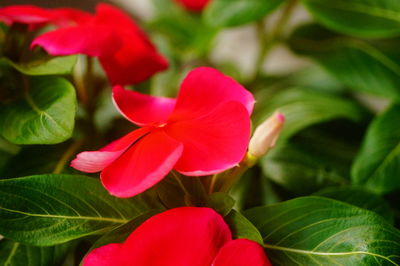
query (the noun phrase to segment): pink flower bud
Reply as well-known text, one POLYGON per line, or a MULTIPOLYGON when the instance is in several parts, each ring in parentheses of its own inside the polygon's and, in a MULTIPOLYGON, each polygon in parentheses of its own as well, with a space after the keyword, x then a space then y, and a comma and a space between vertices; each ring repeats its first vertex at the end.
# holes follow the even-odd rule
POLYGON ((249 154, 254 157, 258 158, 266 154, 270 148, 274 146, 279 136, 284 124, 285 118, 283 114, 276 112, 266 120, 262 124, 257 127, 250 141, 249 146, 249 154))

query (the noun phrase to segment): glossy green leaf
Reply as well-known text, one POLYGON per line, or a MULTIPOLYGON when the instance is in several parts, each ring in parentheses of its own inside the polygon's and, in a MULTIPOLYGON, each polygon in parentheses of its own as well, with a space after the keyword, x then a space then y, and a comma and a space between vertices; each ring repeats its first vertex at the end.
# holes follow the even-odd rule
POLYGON ((281 4, 285 1, 281 0, 267 0, 269 1, 261 0, 214 0, 207 6, 204 12, 204 19, 206 22, 208 24, 215 27, 230 27, 242 25, 251 22, 262 19, 266 15, 274 10, 281 4))
POLYGON ((47 247, 39 247, 26 245, 10 240, 4 240, 6 239, 0 241, 0 265, 9 266, 49 266, 62 265, 63 261, 66 256, 71 244, 67 243, 59 245, 47 247))
POLYGON ((400 188, 400 177, 399 179, 400 168, 400 104, 395 104, 372 122, 368 130, 360 152, 352 168, 352 179, 355 184, 361 185, 374 192, 379 193, 386 193, 394 190, 400 188))
POLYGON ((331 74, 347 87, 353 90, 388 98, 400 98, 400 69, 398 49, 400 43, 400 39, 394 39, 378 41, 357 40, 357 39, 337 35, 324 29, 318 25, 310 24, 299 28, 293 33, 290 39, 291 48, 296 52, 300 54, 309 56, 313 58, 331 74))
POLYGON ((302 1, 318 22, 336 31, 347 34, 362 37, 366 37, 379 38, 400 35, 400 2, 396 0, 336 0, 332 1, 322 0, 302 0, 302 1))
POLYGON ((356 122, 362 122, 366 117, 365 110, 359 105, 352 101, 331 94, 321 93, 315 91, 311 91, 299 89, 291 89, 276 95, 266 106, 257 107, 263 110, 264 115, 263 119, 277 110, 285 115, 285 126, 280 136, 280 140, 289 138, 298 132, 312 125, 328 121, 330 120, 344 118, 356 122))
POLYGON ((0 180, 0 234, 6 237, 22 243, 43 246, 52 245, 94 234, 102 234, 128 222, 148 210, 148 205, 139 197, 127 199, 122 199, 111 196, 102 186, 99 180, 84 176, 62 175, 39 175, 28 177, 0 180))
POLYGON ((0 132, 3 137, 16 144, 53 144, 62 142, 69 138, 72 134, 76 108, 76 99, 74 87, 64 79, 56 77, 32 77, 26 82, 23 94, 23 98, 11 103, 0 105, 0 132))
POLYGON ((362 208, 370 210, 375 212, 385 218, 389 223, 393 224, 394 218, 393 213, 389 205, 384 199, 379 196, 367 191, 360 188, 344 187, 331 187, 318 192, 313 195, 320 196, 330 198, 348 203, 356 206, 362 208))
POLYGON ((25 63, 16 63, 12 61, 5 57, 0 59, 1 60, 15 69, 22 73, 26 75, 34 76, 43 75, 62 75, 71 74, 75 65, 77 61, 77 56, 64 56, 60 57, 54 57, 43 60, 36 60, 25 63))
POLYGON ((261 234, 260 233, 254 225, 244 216, 239 212, 232 210, 225 218, 225 220, 229 226, 232 232, 233 238, 235 239, 239 239, 243 238, 247 239, 252 240, 261 244, 263 243, 261 234))
POLYGON ((351 205, 327 198, 317 197, 303 197, 268 206, 255 208, 245 212, 246 217, 260 230, 268 256, 275 265, 363 265, 367 266, 382 265, 400 265, 400 231, 393 227, 380 216, 372 212, 351 205))

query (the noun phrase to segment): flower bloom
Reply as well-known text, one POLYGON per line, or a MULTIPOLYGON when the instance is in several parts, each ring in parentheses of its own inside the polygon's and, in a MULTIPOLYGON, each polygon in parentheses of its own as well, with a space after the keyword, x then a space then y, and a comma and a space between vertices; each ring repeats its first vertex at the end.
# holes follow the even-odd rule
POLYGON ((176 0, 174 1, 181 5, 185 8, 190 11, 199 12, 203 10, 210 1, 211 0, 176 0))
POLYGON ((248 144, 250 132, 250 115, 253 109, 254 101, 253 95, 232 79, 211 68, 202 67, 194 70, 186 77, 181 86, 177 99, 150 96, 127 90, 119 86, 113 87, 113 99, 120 112, 130 121, 142 127, 97 151, 82 152, 72 161, 71 166, 81 171, 88 172, 95 172, 102 171, 100 177, 105 188, 113 195, 120 197, 130 197, 136 195, 153 186, 161 180, 173 169, 185 175, 194 176, 208 175, 221 172, 238 164, 245 155, 248 144))
POLYGON ((118 9, 106 4, 99 4, 96 9, 96 14, 82 20, 82 16, 78 16, 69 9, 54 10, 53 15, 67 15, 76 24, 73 26, 65 27, 45 33, 36 38, 32 43, 32 47, 36 46, 40 46, 46 50, 49 54, 58 56, 76 54, 84 54, 98 58, 112 84, 126 85, 138 83, 147 79, 154 74, 167 68, 168 64, 165 58, 158 53, 156 49, 151 43, 141 29, 136 25, 132 19, 118 9))
POLYGON ((155 266, 246 266, 271 266, 262 248, 258 243, 245 239, 232 240, 232 236, 229 228, 221 216, 210 208, 182 207, 166 211, 150 218, 133 231, 123 244, 116 243, 105 245, 90 252, 83 261, 83 266, 107 266, 111 265, 120 266, 138 265, 155 266))

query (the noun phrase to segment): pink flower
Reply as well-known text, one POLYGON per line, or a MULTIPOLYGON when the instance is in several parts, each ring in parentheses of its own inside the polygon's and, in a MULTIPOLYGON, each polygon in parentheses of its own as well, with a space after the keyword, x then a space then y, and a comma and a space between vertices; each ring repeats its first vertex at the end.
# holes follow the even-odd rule
POLYGON ((0 8, 0 20, 8 25, 15 23, 28 24, 30 30, 36 29, 51 23, 60 27, 69 26, 75 23, 81 23, 90 19, 91 15, 86 12, 70 8, 63 8, 55 9, 51 10, 38 7, 31 5, 16 5, 14 6, 9 6, 0 8))
POLYGON ((126 85, 142 82, 158 72, 164 70, 168 67, 168 63, 164 57, 160 55, 142 31, 134 22, 131 18, 116 8, 106 4, 99 4, 96 10, 96 14, 87 20, 75 19, 77 25, 63 28, 46 33, 38 37, 33 41, 32 46, 42 46, 50 55, 59 55, 84 54, 98 57, 100 62, 112 84, 126 85))
POLYGON ((173 0, 176 2, 181 5, 185 8, 190 11, 199 12, 203 10, 210 1, 211 0, 173 0))
POLYGON ((246 266, 271 266, 262 248, 258 243, 245 239, 232 240, 232 236, 229 228, 221 216, 209 208, 182 207, 166 211, 150 218, 133 231, 123 244, 116 243, 105 245, 90 252, 83 261, 83 266, 107 266, 111 265, 118 266, 140 265, 153 266, 246 266))
POLYGON ((177 99, 154 97, 126 90, 119 86, 113 88, 113 99, 120 112, 130 121, 142 127, 97 151, 80 153, 71 164, 72 167, 85 172, 95 172, 102 171, 100 177, 105 188, 113 195, 120 197, 130 197, 136 195, 153 186, 161 180, 173 169, 183 174, 191 176, 207 175, 221 172, 238 164, 244 156, 249 142, 250 126, 250 116, 254 102, 253 96, 239 84, 230 78, 211 68, 202 67, 191 71, 183 82, 177 99))

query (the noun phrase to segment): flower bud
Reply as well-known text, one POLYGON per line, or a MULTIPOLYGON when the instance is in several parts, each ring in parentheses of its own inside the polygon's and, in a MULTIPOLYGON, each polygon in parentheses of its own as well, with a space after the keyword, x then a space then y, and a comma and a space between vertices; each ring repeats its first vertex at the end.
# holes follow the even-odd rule
POLYGON ((284 124, 285 118, 283 114, 276 112, 266 120, 262 124, 257 127, 250 141, 249 146, 249 154, 254 157, 258 158, 266 154, 270 148, 274 146, 279 136, 284 124))

